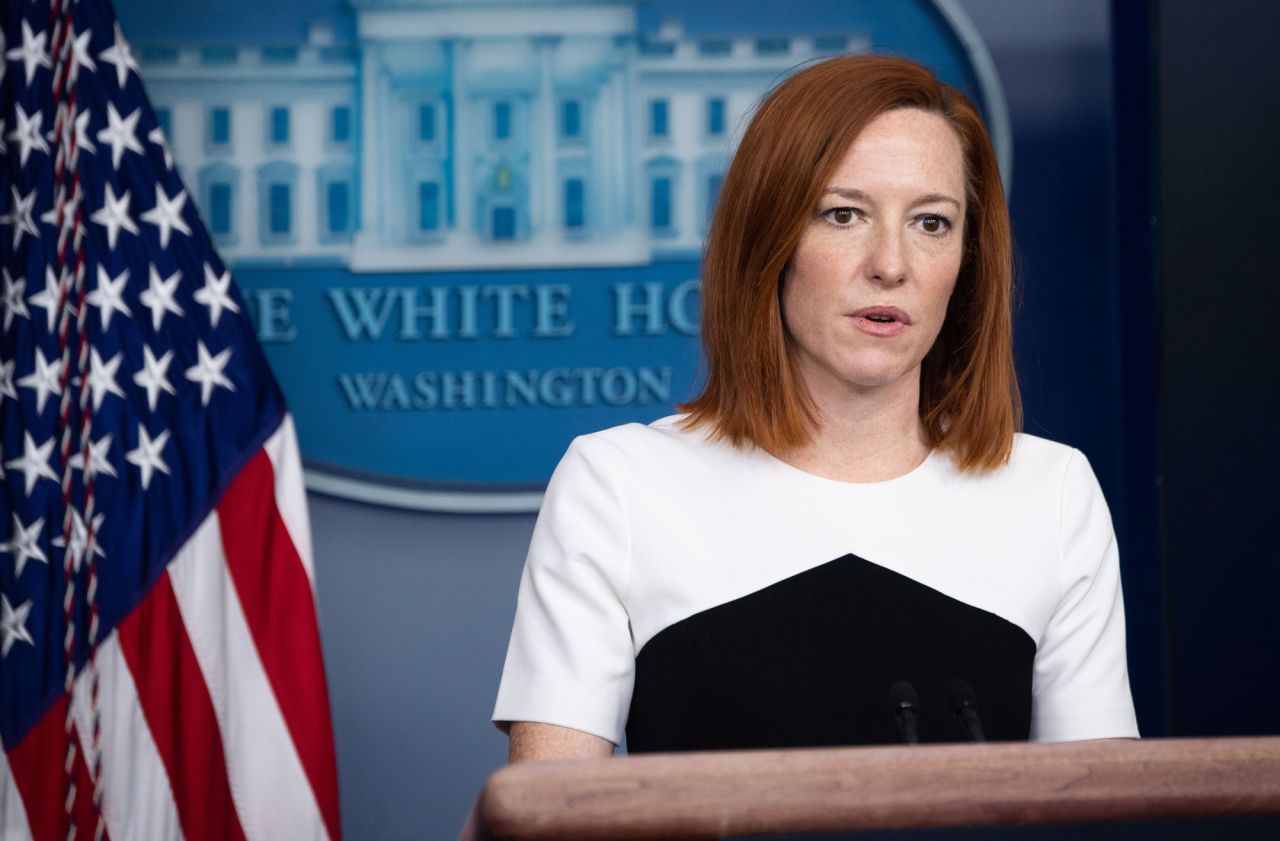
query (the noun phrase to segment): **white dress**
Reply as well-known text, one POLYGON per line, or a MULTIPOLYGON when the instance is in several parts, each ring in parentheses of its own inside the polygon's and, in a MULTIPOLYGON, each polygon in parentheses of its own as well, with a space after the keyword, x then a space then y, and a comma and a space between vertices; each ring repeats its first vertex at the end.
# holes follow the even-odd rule
POLYGON ((989 738, 1056 740, 1138 736, 1128 680, 1118 555, 1108 509, 1087 460, 1077 450, 1028 435, 1017 434, 1009 464, 995 472, 961 473, 948 455, 935 451, 916 470, 890 481, 860 484, 829 480, 800 471, 755 448, 737 448, 679 428, 677 415, 647 425, 631 424, 580 437, 572 443, 548 486, 520 585, 515 621, 493 718, 495 722, 534 721, 576 728, 639 751, 896 742, 900 733, 887 701, 890 685, 906 680, 918 693, 922 742, 965 739, 948 685, 959 680, 971 688, 989 738))

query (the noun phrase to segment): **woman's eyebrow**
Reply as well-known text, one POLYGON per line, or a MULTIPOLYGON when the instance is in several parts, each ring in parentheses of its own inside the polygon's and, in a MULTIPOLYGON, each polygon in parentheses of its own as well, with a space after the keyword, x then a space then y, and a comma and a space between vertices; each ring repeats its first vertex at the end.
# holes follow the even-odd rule
POLYGON ((858 189, 833 187, 824 190, 822 195, 837 195, 843 198, 853 201, 868 201, 868 195, 858 189))
MULTIPOLYGON (((851 188, 831 187, 825 189, 822 195, 836 195, 847 200, 863 202, 870 200, 868 195, 860 190, 851 188)), ((928 193, 918 197, 912 202, 912 206, 941 202, 951 203, 960 209, 961 205, 958 200, 948 195, 939 193, 928 193)))
POLYGON ((929 193, 917 198, 913 204, 913 206, 938 202, 944 202, 954 204, 957 208, 961 207, 960 202, 956 199, 946 194, 934 193, 929 193))

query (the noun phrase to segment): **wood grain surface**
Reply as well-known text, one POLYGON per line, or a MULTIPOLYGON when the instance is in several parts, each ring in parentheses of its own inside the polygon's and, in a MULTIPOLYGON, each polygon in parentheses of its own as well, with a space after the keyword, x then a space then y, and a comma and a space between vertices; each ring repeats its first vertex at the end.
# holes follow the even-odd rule
POLYGON ((1000 825, 1280 814, 1280 737, 1229 739, 1110 741, 1048 744, 1021 743, 653 755, 597 760, 531 762, 498 770, 484 788, 462 838, 531 841, 603 839, 710 839, 742 834, 1000 825))

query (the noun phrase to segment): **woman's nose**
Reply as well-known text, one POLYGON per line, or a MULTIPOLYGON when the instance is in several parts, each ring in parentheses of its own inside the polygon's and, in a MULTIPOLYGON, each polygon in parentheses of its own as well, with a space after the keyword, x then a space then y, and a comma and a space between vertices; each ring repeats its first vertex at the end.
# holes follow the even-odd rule
POLYGON ((904 252, 904 239, 903 232, 895 228, 882 226, 875 232, 866 270, 870 280, 883 285, 896 286, 905 280, 907 270, 904 252))

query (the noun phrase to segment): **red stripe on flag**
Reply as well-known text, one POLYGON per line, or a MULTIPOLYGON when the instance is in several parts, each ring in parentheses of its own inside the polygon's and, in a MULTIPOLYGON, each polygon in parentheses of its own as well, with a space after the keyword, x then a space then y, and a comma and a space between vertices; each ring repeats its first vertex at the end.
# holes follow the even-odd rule
MULTIPOLYGON (((68 696, 64 693, 28 733, 24 739, 7 755, 13 777, 24 804, 32 837, 37 841, 64 841, 66 834, 65 796, 66 786, 63 765, 66 754, 66 735, 65 724, 68 696)), ((76 798, 73 810, 77 838, 93 839, 96 822, 92 807, 93 786, 81 751, 77 750, 73 773, 76 786, 76 798)), ((80 739, 73 728, 72 738, 80 739)))
POLYGON ((330 838, 337 841, 340 837, 335 756, 330 711, 311 583, 276 505, 273 467, 267 454, 260 450, 239 473, 219 502, 217 512, 227 564, 249 628, 285 722, 313 790, 330 838))
POLYGON ((168 574, 161 575, 146 598, 118 626, 121 651, 136 684, 140 706, 168 775, 184 837, 189 841, 245 838, 234 804, 227 775, 225 756, 213 704, 180 613, 168 574))

